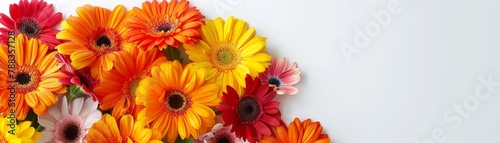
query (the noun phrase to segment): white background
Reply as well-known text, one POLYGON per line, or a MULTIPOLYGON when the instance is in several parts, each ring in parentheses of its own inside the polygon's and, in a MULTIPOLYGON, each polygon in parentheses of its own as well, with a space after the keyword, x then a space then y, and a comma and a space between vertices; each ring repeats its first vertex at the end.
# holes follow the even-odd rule
MULTIPOLYGON (((319 121, 335 143, 419 143, 432 138, 434 131, 443 141, 428 141, 424 143, 500 143, 500 87, 496 86, 490 97, 483 100, 476 100, 474 96, 477 87, 485 87, 477 78, 487 79, 490 74, 494 81, 500 82, 500 43, 500 0, 399 0, 402 11, 398 14, 392 14, 388 26, 380 28, 379 34, 370 38, 370 43, 358 53, 352 54, 349 63, 340 47, 341 42, 353 45, 353 40, 356 36, 355 27, 365 31, 365 26, 377 21, 371 14, 388 10, 387 6, 391 0, 250 0, 192 0, 192 5, 196 5, 209 20, 219 16, 226 17, 230 15, 247 20, 249 24, 257 29, 257 35, 267 37, 267 50, 270 54, 297 62, 302 70, 302 81, 298 84, 299 94, 291 96, 283 96, 278 98, 282 103, 281 109, 285 122, 289 122, 296 117, 303 119, 308 118, 319 121), (475 100, 477 108, 464 109, 469 116, 463 117, 453 111, 454 106, 473 105, 475 100), (447 121, 442 117, 448 112, 452 113, 446 116, 461 120, 463 122, 447 121), (217 7, 225 7, 225 10, 216 11, 217 7)), ((66 17, 77 14, 74 9, 86 3, 111 8, 120 2, 127 7, 140 6, 142 1, 72 0, 46 0, 66 17)), ((9 3, 17 3, 17 0, 1 0, 0 9, 2 13, 7 12, 9 3)), ((482 88, 481 93, 491 92, 486 88, 482 88)))

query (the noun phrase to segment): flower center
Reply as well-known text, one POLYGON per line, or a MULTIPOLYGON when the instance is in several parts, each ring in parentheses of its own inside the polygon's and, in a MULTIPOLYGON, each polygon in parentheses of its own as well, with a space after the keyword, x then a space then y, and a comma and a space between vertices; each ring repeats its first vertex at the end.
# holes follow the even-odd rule
POLYGON ((16 90, 18 93, 23 94, 28 93, 37 89, 38 86, 40 81, 40 74, 36 69, 35 67, 27 66, 21 66, 16 69, 17 71, 17 76, 16 74, 15 79, 16 85, 15 83, 16 90))
POLYGON ((105 35, 103 35, 99 37, 96 41, 96 46, 103 48, 103 47, 106 48, 111 46, 111 42, 109 38, 105 35))
POLYGON ((66 125, 64 129, 63 130, 63 138, 68 141, 75 141, 80 135, 80 130, 78 126, 74 123, 69 123, 71 124, 66 125))
POLYGON ((158 33, 162 32, 166 33, 170 32, 173 28, 173 24, 169 22, 164 22, 160 24, 156 27, 156 32, 158 33))
POLYGON ((258 101, 253 98, 247 97, 245 97, 240 100, 237 109, 238 115, 240 119, 241 120, 245 122, 251 122, 261 115, 261 109, 258 101))
POLYGON ((41 30, 41 29, 37 23, 38 22, 36 22, 32 20, 25 20, 19 25, 19 29, 21 33, 30 37, 37 37, 41 30))
POLYGON ((89 42, 92 49, 98 55, 103 55, 112 52, 121 50, 121 35, 118 34, 115 30, 107 28, 99 28, 98 30, 94 31, 94 35, 93 33, 89 38, 89 42))
POLYGON ((54 136, 54 141, 56 142, 75 143, 80 141, 85 137, 84 120, 81 116, 77 115, 66 115, 57 120, 55 127, 54 136))
POLYGON ((281 86, 281 82, 279 78, 275 77, 271 77, 268 79, 268 83, 277 87, 280 87, 281 86))
POLYGON ((173 112, 176 113, 185 111, 187 108, 189 104, 189 101, 185 94, 182 93, 177 91, 173 91, 175 92, 169 92, 171 93, 166 96, 165 104, 168 109, 173 112))
POLYGON ((75 71, 75 75, 80 79, 81 84, 90 89, 94 89, 93 88, 95 85, 96 84, 94 79, 90 76, 90 70, 89 68, 85 68, 83 69, 82 69, 75 71))
POLYGON ((215 50, 213 54, 211 59, 213 64, 220 70, 226 71, 227 70, 232 70, 236 68, 240 61, 240 58, 238 52, 236 52, 235 47, 233 44, 222 44, 224 45, 219 45, 215 50))
POLYGON ((22 72, 20 73, 19 73, 16 77, 15 81, 19 83, 21 85, 26 85, 30 83, 31 79, 31 75, 28 73, 22 72))
POLYGON ((232 141, 230 137, 228 135, 224 134, 219 134, 221 135, 216 136, 212 142, 215 143, 232 143, 232 141))

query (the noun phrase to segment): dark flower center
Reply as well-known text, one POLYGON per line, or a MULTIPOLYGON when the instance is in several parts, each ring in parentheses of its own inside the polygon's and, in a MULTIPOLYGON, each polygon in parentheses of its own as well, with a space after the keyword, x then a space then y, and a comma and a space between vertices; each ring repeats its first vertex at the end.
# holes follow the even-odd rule
POLYGON ((163 23, 157 26, 156 28, 156 32, 169 32, 173 27, 174 26, 170 23, 168 22, 164 22, 166 23, 163 23))
POLYGON ((110 47, 111 45, 111 41, 108 36, 103 35, 99 37, 96 41, 96 45, 99 47, 110 47))
POLYGON ((188 102, 185 95, 179 92, 171 92, 166 98, 165 104, 170 110, 174 112, 178 112, 183 111, 186 107, 188 102))
POLYGON ((255 120, 259 115, 260 113, 260 109, 258 101, 253 98, 245 97, 239 101, 238 108, 238 115, 241 120, 245 122, 251 122, 255 120))
POLYGON ((80 135, 80 129, 76 124, 72 123, 69 123, 71 124, 66 125, 64 129, 63 130, 63 138, 68 141, 75 141, 80 135))
POLYGON ((275 77, 271 77, 268 79, 268 83, 272 85, 276 85, 274 86, 279 87, 281 86, 281 82, 279 78, 275 77))
POLYGON ((215 139, 216 140, 212 142, 216 143, 232 143, 231 139, 230 138, 228 135, 220 135, 216 137, 215 139))
POLYGON ((22 24, 19 25, 19 29, 21 33, 30 37, 37 37, 40 32, 40 28, 36 22, 31 20, 26 20, 20 23, 22 24))
POLYGON ((22 72, 20 73, 16 76, 16 77, 15 81, 19 83, 21 85, 26 85, 30 83, 31 81, 31 75, 28 73, 22 72))

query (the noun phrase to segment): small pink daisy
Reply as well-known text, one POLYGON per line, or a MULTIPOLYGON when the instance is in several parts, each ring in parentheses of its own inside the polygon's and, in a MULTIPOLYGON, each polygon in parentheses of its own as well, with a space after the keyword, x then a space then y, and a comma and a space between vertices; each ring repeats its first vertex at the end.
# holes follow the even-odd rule
POLYGON ((54 9, 52 4, 48 4, 42 0, 41 1, 33 0, 30 2, 27 0, 20 0, 18 4, 11 4, 9 10, 10 8, 10 17, 9 17, 3 13, 0 13, 0 23, 7 28, 0 28, 0 44, 8 44, 9 31, 14 31, 16 35, 20 33, 24 34, 30 38, 34 38, 39 39, 46 44, 52 49, 62 41, 57 40, 55 35, 60 31, 55 28, 62 21, 62 13, 58 12, 54 14, 54 9))
POLYGON ((222 142, 225 143, 249 143, 240 138, 238 138, 234 132, 231 132, 231 126, 223 127, 223 125, 222 123, 218 123, 213 127, 211 132, 206 133, 202 135, 200 135, 198 143, 220 143, 222 142))
POLYGON ((259 77, 263 83, 269 83, 270 85, 271 86, 275 88, 277 92, 277 94, 281 95, 285 94, 292 95, 297 94, 298 90, 294 85, 300 81, 300 70, 295 62, 290 63, 285 59, 287 58, 282 58, 277 61, 275 57, 272 57, 269 67, 264 72, 259 75, 259 77))
POLYGON ((48 113, 38 117, 39 124, 45 128, 42 132, 42 138, 37 142, 46 143, 62 142, 67 143, 86 143, 86 135, 91 127, 94 123, 101 119, 102 115, 101 111, 97 110, 98 103, 95 102, 88 98, 81 97, 75 98, 68 104, 66 96, 59 96, 59 101, 53 106, 48 109, 48 113))

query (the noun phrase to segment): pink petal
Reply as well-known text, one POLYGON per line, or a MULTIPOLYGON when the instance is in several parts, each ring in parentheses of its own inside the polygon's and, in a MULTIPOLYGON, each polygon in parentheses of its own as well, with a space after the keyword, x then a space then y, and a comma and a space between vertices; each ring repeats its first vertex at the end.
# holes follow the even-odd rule
POLYGON ((300 80, 300 76, 296 75, 294 75, 290 76, 281 78, 280 79, 282 83, 282 85, 293 85, 299 82, 300 80))
POLYGON ((279 59, 275 66, 276 68, 274 71, 273 75, 278 75, 283 71, 286 66, 286 59, 284 58, 280 58, 282 59, 279 59))
POLYGON ((282 86, 278 88, 281 89, 285 91, 287 93, 285 94, 293 95, 297 93, 298 91, 298 89, 296 87, 292 86, 282 86))

